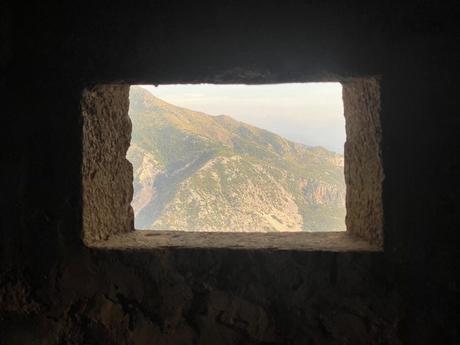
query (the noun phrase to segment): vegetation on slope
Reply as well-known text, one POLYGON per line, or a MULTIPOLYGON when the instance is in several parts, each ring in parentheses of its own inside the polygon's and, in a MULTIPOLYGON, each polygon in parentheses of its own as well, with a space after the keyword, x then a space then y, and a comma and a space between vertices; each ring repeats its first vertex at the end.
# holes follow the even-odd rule
POLYGON ((128 154, 134 170, 134 195, 133 206, 136 216, 136 229, 149 229, 209 231, 320 231, 344 230, 345 202, 345 187, 343 173, 343 157, 319 147, 309 147, 289 141, 273 133, 235 120, 229 116, 213 116, 168 104, 139 87, 131 87, 130 98, 130 114, 133 124, 132 144, 128 154))

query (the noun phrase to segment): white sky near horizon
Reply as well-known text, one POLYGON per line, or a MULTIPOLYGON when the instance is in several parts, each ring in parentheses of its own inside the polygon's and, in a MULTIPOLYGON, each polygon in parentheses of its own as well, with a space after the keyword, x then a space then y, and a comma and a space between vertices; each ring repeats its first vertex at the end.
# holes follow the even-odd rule
POLYGON ((342 90, 341 84, 336 82, 322 83, 297 83, 254 85, 181 84, 175 85, 140 85, 155 96, 171 104, 212 115, 228 115, 238 120, 270 131, 280 135, 292 141, 311 146, 321 146, 327 149, 343 154, 345 138, 345 121, 343 113, 342 90))

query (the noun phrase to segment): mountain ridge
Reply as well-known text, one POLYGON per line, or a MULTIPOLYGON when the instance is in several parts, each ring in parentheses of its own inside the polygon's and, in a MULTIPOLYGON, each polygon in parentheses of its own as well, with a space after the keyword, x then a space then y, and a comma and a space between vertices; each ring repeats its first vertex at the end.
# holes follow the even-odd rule
POLYGON ((238 121, 227 115, 214 116, 175 106, 156 97, 140 87, 130 87, 130 114, 133 124, 132 145, 127 156, 133 164, 134 176, 134 191, 133 206, 136 216, 136 227, 170 230, 241 231, 310 231, 343 230, 345 186, 343 180, 343 157, 320 147, 311 147, 290 141, 272 132, 238 121), (326 213, 337 213, 327 221, 326 213), (240 195, 242 200, 236 200, 235 195, 240 195))

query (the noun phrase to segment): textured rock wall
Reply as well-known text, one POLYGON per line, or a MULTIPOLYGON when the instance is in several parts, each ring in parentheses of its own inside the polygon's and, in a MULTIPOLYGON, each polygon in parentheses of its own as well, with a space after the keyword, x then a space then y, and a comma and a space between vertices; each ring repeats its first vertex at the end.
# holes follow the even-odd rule
POLYGON ((460 261, 458 253, 460 205, 459 86, 458 4, 451 1, 404 1, 394 6, 388 2, 268 1, 260 4, 226 1, 206 4, 151 1, 118 4, 80 1, 52 3, 11 3, 10 11, 0 13, 3 22, 8 23, 9 43, 0 42, 10 51, 5 70, 2 110, 2 153, 0 239, 0 344, 456 344, 460 342, 459 293, 460 261), (103 83, 252 82, 256 83, 366 77, 380 74, 384 220, 385 250, 379 253, 359 252, 354 253, 189 249, 168 248, 137 251, 89 249, 82 242, 82 137, 81 98, 84 88, 103 83))
POLYGON ((10 33, 10 17, 9 8, 6 3, 2 3, 0 6, 0 68, 1 73, 0 80, 0 88, 4 89, 6 82, 6 72, 8 64, 12 54, 11 50, 10 33))
POLYGON ((347 228, 350 233, 366 239, 372 243, 383 247, 383 217, 382 194, 383 170, 381 159, 381 123, 380 114, 381 110, 380 101, 380 91, 379 82, 375 79, 366 79, 350 81, 343 84, 343 91, 344 113, 346 120, 345 166, 344 171, 347 188, 346 201, 347 214, 346 221, 347 228))
POLYGON ((107 239, 110 234, 132 231, 134 227, 134 215, 130 203, 132 199, 133 191, 132 181, 133 177, 132 166, 126 158, 126 153, 130 145, 131 133, 131 122, 128 115, 129 101, 129 86, 118 85, 100 86, 85 89, 82 95, 81 110, 83 121, 83 129, 82 150, 83 156, 82 171, 83 223, 83 236, 86 243, 96 240, 107 239))

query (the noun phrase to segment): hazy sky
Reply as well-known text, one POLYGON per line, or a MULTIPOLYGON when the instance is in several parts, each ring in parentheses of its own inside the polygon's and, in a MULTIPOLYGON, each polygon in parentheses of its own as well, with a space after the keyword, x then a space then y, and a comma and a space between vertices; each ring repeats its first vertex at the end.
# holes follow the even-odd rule
POLYGON ((202 111, 211 115, 228 115, 236 119, 258 127, 263 128, 278 134, 292 141, 312 146, 322 146, 330 150, 342 153, 345 140, 345 122, 343 114, 342 87, 340 83, 292 83, 288 84, 258 85, 227 85, 201 84, 161 85, 157 87, 150 85, 142 85, 155 96, 175 105, 198 111, 202 111))

